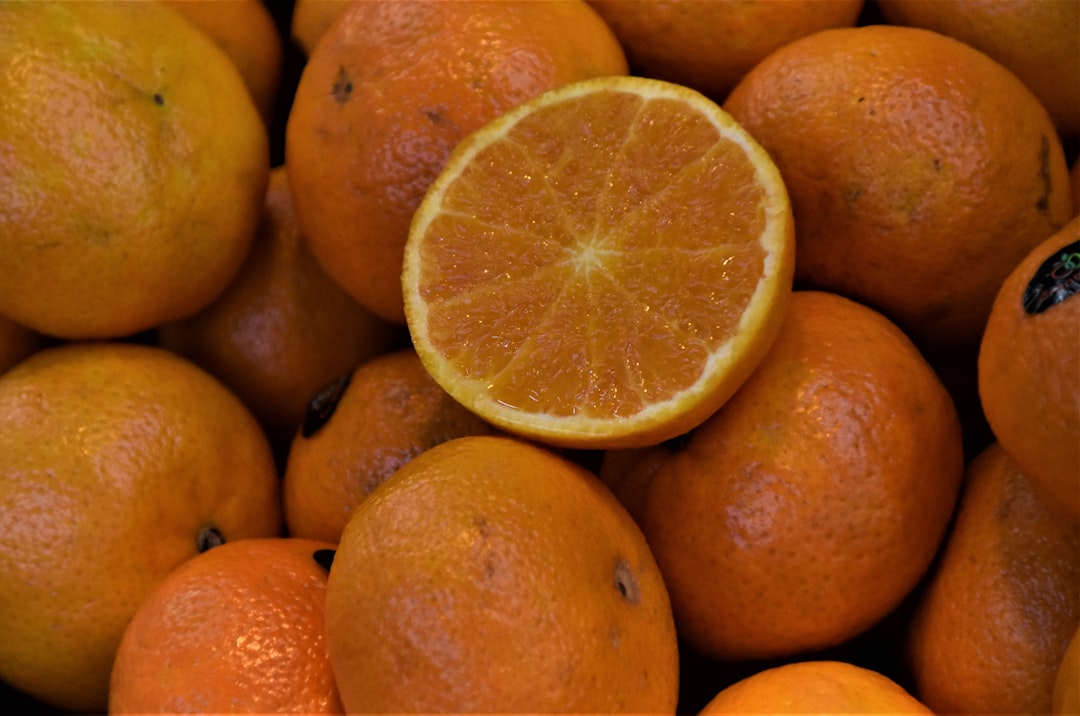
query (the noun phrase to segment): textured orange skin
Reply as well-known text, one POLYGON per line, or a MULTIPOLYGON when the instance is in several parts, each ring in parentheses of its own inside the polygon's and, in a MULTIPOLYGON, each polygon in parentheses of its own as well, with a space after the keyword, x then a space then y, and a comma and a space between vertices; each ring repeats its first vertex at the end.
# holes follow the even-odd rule
POLYGON ((1080 157, 1074 161, 1070 171, 1070 182, 1073 201, 1074 212, 1074 216, 1080 216, 1080 157))
POLYGON ((1008 455, 995 442, 970 463, 955 525, 945 544, 937 567, 917 605, 909 630, 909 652, 916 693, 934 712, 1049 714, 1055 675, 1068 643, 1080 623, 1080 526, 1059 518, 1040 501, 1008 455))
MULTIPOLYGON (((1041 244, 1017 265, 1001 286, 980 345, 978 365, 979 396, 988 422, 1001 446, 1007 451, 1047 504, 1080 524, 1080 354, 1077 349, 1080 332, 1080 292, 1042 312, 1027 314, 1022 303, 1025 292, 1043 261, 1064 253, 1066 245, 1080 240, 1080 216, 1055 235, 1041 244)), ((1080 262, 1080 256, 1073 256, 1072 263, 1080 262)))
POLYGON ((30 3, 0 5, 0 137, 18 139, 0 145, 0 272, 0 312, 36 331, 65 338, 110 338, 130 335, 200 310, 221 292, 239 268, 252 241, 270 167, 267 133, 233 63, 209 38, 175 13, 155 3, 30 3))
POLYGON ((166 0, 168 5, 179 12, 206 34, 227 54, 236 66, 264 122, 268 125, 272 119, 281 80, 283 61, 282 45, 273 16, 264 0, 166 0))
POLYGON ((458 140, 509 108, 550 88, 596 75, 626 74, 626 61, 618 42, 584 0, 562 3, 357 2, 342 12, 311 54, 299 83, 286 129, 286 157, 300 225, 323 268, 363 305, 388 320, 405 323, 400 279, 404 246, 413 212, 458 140))
POLYGON ((232 541, 196 556, 172 572, 144 601, 126 630, 120 644, 110 682, 109 707, 111 713, 343 713, 333 677, 326 648, 324 611, 327 571, 313 557, 317 550, 334 550, 334 544, 302 539, 269 538, 232 541))
POLYGON ((1065 716, 1080 713, 1080 626, 1073 635, 1059 664, 1055 678, 1052 696, 1052 713, 1056 716, 1065 716))
POLYGON ((674 713, 678 689, 678 653, 670 606, 660 573, 636 524, 588 470, 514 437, 464 437, 436 446, 408 463, 358 507, 343 534, 329 581, 326 606, 331 661, 346 710, 379 712, 578 713, 674 713))
POLYGON ((786 0, 782 2, 702 2, 695 0, 628 2, 621 0, 588 0, 611 27, 623 46, 633 73, 686 85, 720 101, 750 69, 774 50, 793 40, 827 28, 854 26, 865 0, 786 0))
POLYGON ((874 671, 848 663, 835 661, 799 661, 760 671, 724 689, 701 710, 702 715, 766 713, 863 714, 933 714, 930 710, 889 678, 874 671))
POLYGON ((865 630, 897 606, 925 572, 943 536, 956 499, 963 470, 962 443, 957 415, 946 390, 908 338, 877 312, 841 297, 821 292, 796 291, 776 344, 741 389, 658 468, 648 490, 641 524, 667 582, 681 636, 702 653, 726 660, 775 658, 839 644, 865 630))
POLYGON ((425 370, 413 348, 405 348, 371 360, 356 368, 329 421, 310 437, 297 432, 291 444, 283 480, 283 500, 286 523, 292 535, 337 542, 356 506, 398 469, 420 453, 452 438, 495 432, 494 428, 453 400, 425 370))
POLYGON ((756 66, 731 93, 723 106, 772 154, 790 192, 797 236, 796 280, 801 285, 844 294, 878 309, 900 325, 922 348, 938 350, 977 343, 999 283, 1029 250, 1062 227, 1072 215, 1068 168, 1057 132, 1037 99, 1013 74, 978 51, 950 38, 915 28, 877 25, 824 31, 790 43, 756 66))
POLYGON ((1047 109, 1062 135, 1073 137, 1080 135, 1080 46, 1080 4, 1072 0, 951 0, 947 2, 926 2, 918 0, 880 0, 879 7, 889 24, 919 26, 955 38, 985 53, 1011 70, 1029 87, 1047 109))
POLYGON ((205 527, 215 527, 226 540, 280 534, 281 524, 278 480, 268 444, 254 419, 236 398, 200 369, 158 347, 100 343, 70 343, 40 351, 0 377, 0 532, 0 619, 7 637, 0 642, 0 679, 53 705, 82 712, 105 710, 111 664, 124 628, 144 598, 171 571, 198 552, 198 536, 205 527))
POLYGON ((310 55, 315 45, 337 17, 345 8, 351 0, 296 0, 291 20, 290 34, 292 38, 301 48, 305 54, 310 55))
POLYGON ((254 413, 275 443, 288 443, 299 427, 309 400, 340 374, 404 342, 399 328, 381 320, 358 304, 324 273, 307 248, 297 225, 285 170, 283 166, 272 170, 262 216, 253 247, 238 275, 217 300, 196 316, 161 326, 158 331, 160 343, 198 363, 229 386, 254 413))

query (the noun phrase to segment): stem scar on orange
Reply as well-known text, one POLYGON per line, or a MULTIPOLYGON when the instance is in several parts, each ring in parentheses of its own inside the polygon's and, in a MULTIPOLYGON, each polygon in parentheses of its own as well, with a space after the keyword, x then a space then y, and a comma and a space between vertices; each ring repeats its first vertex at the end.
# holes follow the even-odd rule
POLYGON ((521 436, 566 447, 601 448, 649 445, 687 432, 715 411, 744 381, 775 338, 791 288, 794 252, 793 224, 787 193, 777 169, 765 151, 715 103, 692 89, 659 80, 621 76, 589 79, 549 91, 505 113, 461 141, 414 215, 405 252, 402 278, 408 325, 418 353, 433 376, 451 395, 490 422, 521 436))

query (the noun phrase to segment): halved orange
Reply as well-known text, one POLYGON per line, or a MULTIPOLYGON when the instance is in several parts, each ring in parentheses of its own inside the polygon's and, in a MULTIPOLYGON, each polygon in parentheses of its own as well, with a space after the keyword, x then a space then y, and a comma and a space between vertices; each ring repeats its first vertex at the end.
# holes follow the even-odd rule
POLYGON ((406 246, 402 277, 407 321, 415 347, 430 373, 451 396, 490 422, 520 436, 555 445, 595 449, 650 445, 689 431, 720 407, 757 365, 777 334, 792 285, 794 242, 790 203, 779 172, 766 152, 715 103, 685 86, 639 77, 602 77, 566 85, 517 106, 459 142, 415 214, 406 246))

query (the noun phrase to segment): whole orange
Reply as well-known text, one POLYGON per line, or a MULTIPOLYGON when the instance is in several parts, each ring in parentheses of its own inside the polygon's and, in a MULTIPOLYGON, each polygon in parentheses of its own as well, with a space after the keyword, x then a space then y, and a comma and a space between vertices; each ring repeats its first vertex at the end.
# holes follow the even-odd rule
POLYGON ((0 312, 39 332, 66 338, 111 338, 131 335, 202 309, 234 278, 252 242, 269 170, 267 132, 234 64, 205 34, 163 4, 140 2, 17 2, 0 5, 0 169, 0 312))
POLYGON ((311 401, 305 419, 291 442, 283 479, 283 501, 286 524, 291 535, 337 543, 356 506, 409 460, 438 444, 461 436, 493 433, 495 429, 451 398, 431 377, 412 348, 405 348, 372 359, 345 373, 311 401))
POLYGON ((267 441, 254 418, 231 392, 196 366, 158 347, 121 343, 69 343, 39 351, 0 376, 0 524, 0 620, 6 637, 0 641, 0 679, 52 705, 75 711, 102 711, 106 705, 110 668, 124 628, 149 592, 182 562, 225 540, 278 535, 282 527, 278 479, 267 441))
POLYGON ((159 343, 191 359, 224 382, 254 412, 275 445, 287 447, 302 421, 308 403, 323 387, 345 371, 406 341, 399 327, 385 322, 359 305, 324 273, 310 252, 296 222, 285 166, 272 169, 259 227, 251 251, 235 279, 212 304, 194 316, 158 327, 159 343))
POLYGON ((1080 137, 1080 4, 1073 0, 952 0, 948 2, 927 2, 920 0, 879 0, 878 5, 888 23, 926 28, 957 39, 985 53, 1015 73, 1033 92, 1047 109, 1063 136, 1080 137))
POLYGON ((981 342, 978 360, 979 397, 987 420, 1001 446, 1013 458, 1038 494, 1052 507, 1080 523, 1080 354, 1077 350, 1080 331, 1080 216, 1059 232, 1042 243, 1018 263, 1000 287, 981 342))
POLYGON ((1080 525, 1059 518, 1038 499, 1031 486, 1002 447, 995 442, 969 464, 955 524, 942 551, 940 559, 919 599, 909 629, 907 650, 916 695, 936 713, 1049 713, 1056 674, 1068 643, 1080 624, 1080 525))
POLYGON ((347 712, 674 713, 678 694, 678 647, 667 593, 646 541, 629 515, 593 475, 575 463, 514 437, 472 436, 445 442, 415 457, 357 507, 342 536, 328 583, 326 613, 331 663, 347 712))
POLYGON ((120 643, 111 676, 109 699, 109 713, 343 713, 326 649, 324 608, 328 569, 335 545, 311 540, 266 538, 232 541, 191 558, 166 577, 143 602, 129 624, 120 643))
POLYGON ((700 711, 701 716, 715 716, 721 714, 781 713, 830 714, 929 714, 933 713, 893 680, 875 671, 842 661, 814 660, 792 662, 759 671, 725 688, 700 711))
POLYGON ((664 2, 627 2, 623 0, 589 0, 590 4, 610 26, 624 48, 632 73, 683 84, 720 101, 750 69, 773 51, 793 40, 829 28, 854 26, 865 0, 786 0, 782 2, 743 2, 739 0, 671 0, 664 2))
POLYGON ((282 41, 266 0, 214 0, 210 1, 166 0, 167 4, 204 32, 226 53, 236 66, 264 122, 269 126, 273 118, 281 82, 284 63, 282 41))
POLYGON ((564 2, 421 2, 356 2, 346 7, 316 45, 301 75, 287 124, 285 154, 301 228, 323 268, 364 306, 390 321, 405 322, 400 277, 403 251, 413 213, 458 140, 509 108, 550 88, 596 75, 626 74, 625 54, 607 26, 583 0, 564 2))
POLYGON ((960 423, 947 391, 912 342, 892 323, 872 309, 831 293, 796 291, 775 345, 735 396, 682 441, 672 446, 648 486, 641 523, 668 586, 680 637, 704 655, 729 661, 785 657, 836 645, 857 636, 897 607, 925 573, 944 535, 964 473, 960 423))
POLYGON ((822 31, 787 44, 753 68, 727 98, 724 107, 772 154, 790 192, 797 236, 796 281, 803 286, 841 293, 877 309, 901 326, 921 348, 938 351, 977 343, 1000 282, 1029 250, 1062 227, 1072 215, 1067 162, 1056 130, 1040 102, 1009 70, 968 45, 926 29, 873 25, 822 31))

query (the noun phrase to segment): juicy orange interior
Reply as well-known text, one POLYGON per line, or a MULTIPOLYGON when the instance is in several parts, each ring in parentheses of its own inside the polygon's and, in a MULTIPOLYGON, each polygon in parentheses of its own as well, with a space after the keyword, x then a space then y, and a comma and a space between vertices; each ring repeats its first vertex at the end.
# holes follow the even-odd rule
POLYGON ((707 361, 733 335, 762 274, 766 253, 758 242, 765 227, 764 191, 755 180, 753 165, 738 145, 723 136, 707 117, 689 112, 682 101, 619 92, 618 101, 595 94, 572 98, 523 117, 504 136, 483 149, 446 188, 439 213, 428 228, 423 245, 422 297, 429 309, 429 340, 447 359, 457 363, 465 376, 482 381, 493 398, 511 407, 560 416, 588 413, 597 417, 629 416, 696 383, 707 361))

